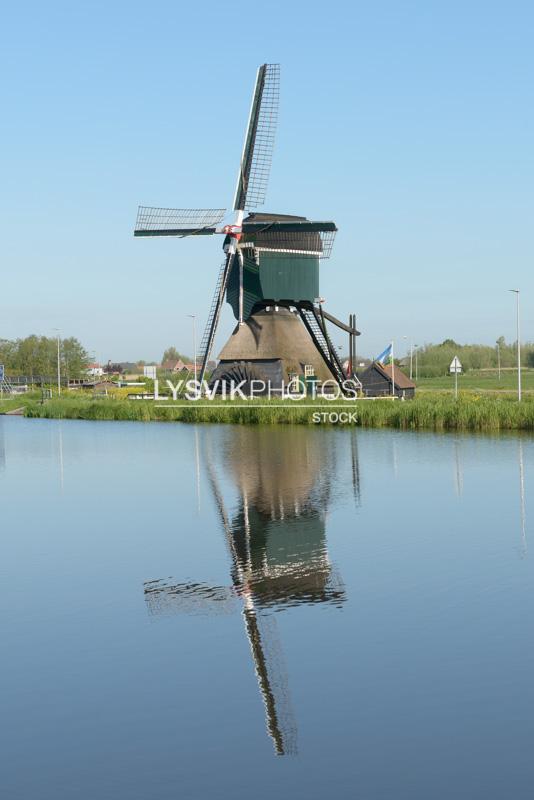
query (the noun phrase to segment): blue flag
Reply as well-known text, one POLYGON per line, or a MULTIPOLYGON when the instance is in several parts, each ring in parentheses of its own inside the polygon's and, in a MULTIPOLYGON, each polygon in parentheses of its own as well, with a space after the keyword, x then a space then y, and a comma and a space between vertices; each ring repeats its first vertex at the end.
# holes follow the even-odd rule
POLYGON ((391 342, 386 348, 375 360, 380 363, 384 365, 389 364, 391 360, 392 346, 391 342))

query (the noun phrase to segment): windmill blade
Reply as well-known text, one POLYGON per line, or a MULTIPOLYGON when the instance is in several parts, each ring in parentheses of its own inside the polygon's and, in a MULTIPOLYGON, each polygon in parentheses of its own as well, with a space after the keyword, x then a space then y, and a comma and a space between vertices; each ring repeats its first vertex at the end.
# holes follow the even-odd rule
POLYGON ((278 114, 279 98, 280 66, 276 64, 263 64, 258 70, 240 167, 234 202, 234 209, 243 211, 247 208, 253 208, 264 203, 271 165, 278 114))
POLYGON ((216 225, 220 223, 225 214, 226 209, 178 209, 149 207, 139 206, 134 235, 139 237, 168 236, 209 235, 216 233, 216 225))
POLYGON ((275 616, 258 615, 252 604, 248 604, 243 613, 247 635, 252 653, 258 683, 264 704, 267 730, 278 755, 297 755, 297 728, 290 699, 285 666, 282 652, 278 638, 275 616))
POLYGON ((211 353, 219 320, 229 276, 235 256, 235 252, 229 252, 225 260, 221 266, 208 318, 200 346, 200 353, 202 357, 202 365, 199 380, 202 386, 207 366, 211 353))
POLYGON ((285 255, 289 253, 295 254, 314 255, 320 258, 330 258, 336 233, 338 229, 334 222, 294 221, 288 222, 281 221, 267 222, 248 222, 244 221, 242 227, 243 233, 240 243, 241 248, 249 247, 261 252, 263 250, 273 254, 285 255))
POLYGON ((234 590, 228 587, 220 586, 214 586, 200 582, 175 582, 172 578, 144 582, 144 595, 149 613, 155 616, 181 614, 220 615, 232 614, 238 607, 238 599, 234 590))

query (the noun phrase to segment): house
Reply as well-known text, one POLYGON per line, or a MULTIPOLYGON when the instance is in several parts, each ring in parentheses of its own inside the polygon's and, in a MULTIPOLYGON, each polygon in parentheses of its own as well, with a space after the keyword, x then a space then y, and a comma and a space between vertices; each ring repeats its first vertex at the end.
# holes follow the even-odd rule
POLYGON ((161 364, 161 371, 167 372, 178 373, 184 371, 186 364, 185 366, 184 362, 180 359, 176 361, 172 360, 170 361, 166 361, 161 364))
MULTIPOLYGON (((193 373, 195 368, 193 363, 185 363, 180 359, 177 361, 167 361, 162 363, 161 367, 162 371, 166 372, 177 373, 193 373)), ((198 366, 197 369, 201 369, 198 366)))
MULTIPOLYGON (((357 374, 362 384, 362 389, 364 396, 369 397, 391 396, 393 394, 392 389, 392 366, 375 361, 367 369, 357 374)), ((401 370, 398 366, 395 366, 393 378, 395 385, 395 396, 403 398, 414 398, 416 385, 401 370)))
POLYGON ((104 371, 101 365, 97 363, 92 363, 87 366, 86 371, 87 375, 91 377, 103 377, 104 371))

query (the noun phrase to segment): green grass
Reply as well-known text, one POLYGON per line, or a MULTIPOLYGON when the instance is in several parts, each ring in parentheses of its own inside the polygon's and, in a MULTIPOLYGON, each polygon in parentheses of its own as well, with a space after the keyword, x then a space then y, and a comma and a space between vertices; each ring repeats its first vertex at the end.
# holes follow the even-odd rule
MULTIPOLYGON (((167 421, 214 423, 271 424, 313 424, 313 411, 349 411, 357 413, 357 425, 364 427, 387 427, 409 430, 458 430, 473 431, 534 430, 534 397, 527 396, 521 404, 509 395, 479 395, 467 392, 462 393, 457 401, 449 394, 426 391, 411 401, 394 401, 390 399, 330 402, 326 401, 259 401, 250 402, 221 400, 197 404, 193 402, 179 401, 171 407, 161 407, 152 401, 131 401, 116 399, 94 399, 77 395, 50 400, 42 404, 35 398, 24 398, 26 417, 98 420, 167 421)), ((17 404, 22 405, 20 397, 17 404)))
POLYGON ((32 392, 34 393, 28 393, 21 395, 17 395, 13 397, 4 395, 0 400, 0 414, 5 414, 5 413, 28 405, 28 403, 33 402, 39 397, 40 399, 40 393, 32 392))
MULTIPOLYGON (((517 370, 502 370, 500 381, 497 370, 473 370, 458 376, 458 386, 460 391, 491 392, 517 392, 517 370)), ((417 382, 418 391, 445 391, 454 392, 454 375, 445 375, 440 377, 426 378, 419 378, 417 382)), ((522 371, 522 387, 525 392, 534 391, 534 370, 526 369, 522 371)))

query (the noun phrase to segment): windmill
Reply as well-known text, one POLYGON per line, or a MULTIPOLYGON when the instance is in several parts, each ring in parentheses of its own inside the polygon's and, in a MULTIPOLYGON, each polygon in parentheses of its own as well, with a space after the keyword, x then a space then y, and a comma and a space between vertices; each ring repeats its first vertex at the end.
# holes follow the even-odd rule
POLYGON ((326 517, 331 495, 331 485, 336 468, 335 454, 320 430, 268 431, 255 427, 241 429, 218 438, 216 447, 210 447, 211 432, 204 433, 204 459, 209 483, 229 554, 232 581, 230 586, 215 586, 199 581, 154 580, 145 582, 144 593, 149 613, 156 616, 180 613, 197 614, 228 614, 240 609, 265 712, 266 727, 277 755, 291 755, 297 750, 297 728, 291 706, 289 685, 276 625, 277 612, 303 605, 325 604, 340 608, 346 600, 344 585, 328 555, 326 535, 326 517), (218 477, 221 468, 232 477, 238 496, 237 506, 228 507, 218 477))
MULTIPOLYGON (((325 380, 333 378, 342 386, 346 378, 339 356, 327 330, 327 320, 349 335, 349 350, 353 353, 353 343, 358 334, 352 314, 348 326, 324 310, 319 291, 319 261, 330 257, 337 228, 334 222, 311 221, 301 216, 250 212, 265 202, 278 116, 280 69, 278 64, 264 64, 258 69, 233 204, 234 218, 230 224, 222 225, 226 209, 177 209, 139 206, 134 235, 138 237, 223 235, 224 260, 220 267, 212 302, 200 347, 202 364, 199 378, 202 385, 213 346, 225 296, 232 309, 238 324, 220 355, 220 363, 211 380, 254 379, 270 380, 272 386, 282 384, 303 373, 325 380)), ((358 383, 351 369, 349 377, 358 383)))

